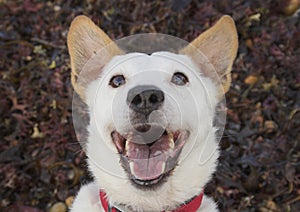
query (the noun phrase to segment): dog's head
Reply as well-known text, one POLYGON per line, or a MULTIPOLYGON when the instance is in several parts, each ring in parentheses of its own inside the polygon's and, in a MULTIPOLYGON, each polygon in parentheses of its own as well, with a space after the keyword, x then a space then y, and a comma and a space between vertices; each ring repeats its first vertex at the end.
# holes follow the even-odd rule
POLYGON ((68 47, 71 58, 72 74, 72 83, 79 96, 87 103, 90 113, 89 133, 87 147, 87 152, 89 167, 99 184, 106 192, 109 199, 115 203, 128 205, 135 210, 143 210, 158 211, 172 208, 193 197, 201 191, 215 169, 218 152, 218 145, 215 138, 213 123, 216 105, 225 92, 229 89, 231 79, 230 72, 237 50, 237 36, 234 23, 230 17, 224 16, 210 29, 202 34, 191 43, 176 53, 159 51, 151 54, 139 53, 125 53, 99 28, 87 17, 79 16, 73 21, 68 36, 68 47), (205 156, 205 163, 199 164, 199 158, 205 156))

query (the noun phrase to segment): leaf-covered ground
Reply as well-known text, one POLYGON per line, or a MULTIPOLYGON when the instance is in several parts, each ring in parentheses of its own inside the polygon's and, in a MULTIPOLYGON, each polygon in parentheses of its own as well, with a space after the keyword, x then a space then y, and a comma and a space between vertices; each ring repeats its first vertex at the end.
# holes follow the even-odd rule
POLYGON ((37 212, 50 210, 65 211, 82 183, 89 181, 84 162, 85 156, 76 140, 72 124, 71 110, 72 90, 70 83, 70 62, 66 47, 66 37, 70 23, 75 16, 82 14, 89 16, 114 39, 141 32, 157 32, 173 35, 190 41, 214 23, 223 14, 230 14, 236 22, 239 36, 239 52, 233 68, 233 82, 227 97, 227 124, 223 139, 220 144, 222 152, 218 169, 213 179, 207 187, 206 192, 217 200, 222 211, 300 211, 300 91, 300 17, 293 12, 299 8, 300 0, 274 0, 260 1, 240 0, 208 1, 176 0, 142 1, 137 0, 125 1, 94 0, 84 1, 61 1, 24 0, 8 1, 0 1, 0 177, 0 211, 18 211, 37 212))

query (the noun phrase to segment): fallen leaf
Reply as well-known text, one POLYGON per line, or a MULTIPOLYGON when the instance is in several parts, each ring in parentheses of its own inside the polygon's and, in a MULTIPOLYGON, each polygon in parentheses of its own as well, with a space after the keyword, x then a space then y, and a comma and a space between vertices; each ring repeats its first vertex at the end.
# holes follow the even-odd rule
POLYGON ((264 123, 264 129, 266 133, 271 133, 277 130, 278 126, 277 125, 274 121, 270 120, 266 120, 264 123))
POLYGON ((250 85, 254 85, 258 80, 259 79, 255 76, 251 75, 249 75, 244 81, 245 84, 250 85))

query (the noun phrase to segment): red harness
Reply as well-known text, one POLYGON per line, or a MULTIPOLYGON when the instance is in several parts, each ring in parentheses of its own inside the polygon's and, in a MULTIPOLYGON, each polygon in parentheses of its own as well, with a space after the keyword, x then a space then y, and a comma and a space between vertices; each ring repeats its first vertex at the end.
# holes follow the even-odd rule
MULTIPOLYGON (((178 208, 172 211, 173 212, 196 212, 196 211, 201 205, 204 193, 202 192, 197 196, 195 196, 192 200, 185 204, 184 204, 178 208)), ((120 211, 116 208, 112 206, 112 208, 109 204, 106 198, 106 194, 104 191, 100 190, 100 198, 102 205, 103 209, 104 207, 105 212, 118 212, 120 211)))

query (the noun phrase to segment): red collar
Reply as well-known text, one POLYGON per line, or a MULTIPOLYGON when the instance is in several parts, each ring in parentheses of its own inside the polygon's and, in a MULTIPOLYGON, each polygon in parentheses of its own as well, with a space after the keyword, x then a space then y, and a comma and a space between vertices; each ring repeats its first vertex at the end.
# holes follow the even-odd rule
MULTIPOLYGON (((196 212, 197 210, 201 205, 204 193, 202 192, 197 196, 196 196, 191 200, 188 203, 184 204, 178 208, 172 211, 173 212, 196 212)), ((106 198, 106 194, 104 191, 100 190, 100 198, 102 205, 103 209, 104 207, 105 212, 119 212, 119 210, 117 208, 113 207, 110 206, 106 198)))

